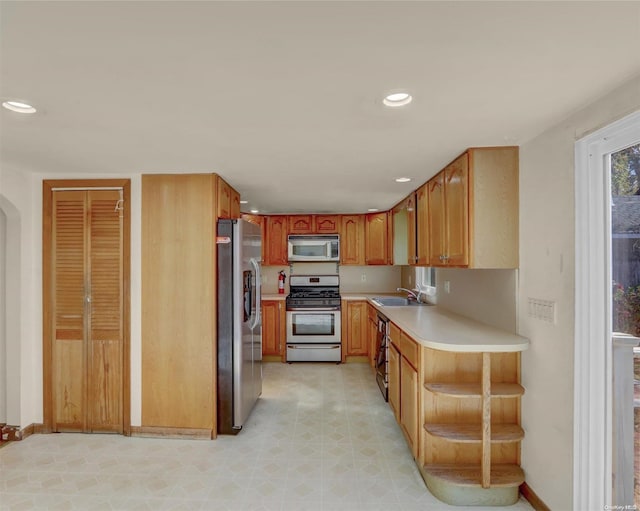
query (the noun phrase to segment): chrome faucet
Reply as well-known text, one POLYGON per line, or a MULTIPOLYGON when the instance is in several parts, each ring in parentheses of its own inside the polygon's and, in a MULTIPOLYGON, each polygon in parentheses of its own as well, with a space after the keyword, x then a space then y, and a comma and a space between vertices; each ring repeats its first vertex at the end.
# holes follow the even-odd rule
POLYGON ((398 286, 397 291, 403 291, 407 292, 409 298, 412 298, 418 302, 420 302, 421 291, 420 290, 411 290, 406 288, 399 287, 398 286), (416 291, 417 291, 417 295, 416 292, 416 291))

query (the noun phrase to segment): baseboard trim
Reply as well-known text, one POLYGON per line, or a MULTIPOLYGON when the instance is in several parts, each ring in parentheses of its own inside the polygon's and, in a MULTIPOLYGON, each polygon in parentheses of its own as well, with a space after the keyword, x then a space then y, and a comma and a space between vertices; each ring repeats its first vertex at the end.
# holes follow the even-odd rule
POLYGON ((43 433, 44 425, 39 423, 33 423, 23 428, 20 432, 20 439, 24 439, 34 434, 39 434, 43 433))
POLYGON ((210 429, 188 428, 159 427, 143 426, 131 426, 131 437, 138 437, 165 438, 190 439, 211 440, 214 432, 210 429))
POLYGON ((551 511, 551 510, 534 491, 530 488, 526 482, 520 486, 520 492, 523 496, 531 505, 536 511, 551 511))

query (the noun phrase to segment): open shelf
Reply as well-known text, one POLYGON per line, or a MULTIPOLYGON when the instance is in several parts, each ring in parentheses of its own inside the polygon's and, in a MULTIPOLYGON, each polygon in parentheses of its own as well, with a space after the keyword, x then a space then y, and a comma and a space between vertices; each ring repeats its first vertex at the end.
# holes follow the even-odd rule
MULTIPOLYGON (((427 432, 433 435, 444 439, 448 441, 464 443, 482 443, 482 424, 425 424, 424 427, 427 432)), ((507 443, 520 441, 524 436, 524 431, 518 424, 491 424, 491 443, 507 443)))
MULTIPOLYGON (((478 383, 425 383, 424 387, 432 393, 443 395, 450 397, 465 398, 480 398, 482 395, 482 385, 478 383)), ((491 397, 498 397, 505 398, 522 396, 524 393, 524 388, 520 385, 516 383, 491 383, 491 397)))
MULTIPOLYGON (((446 483, 469 487, 481 488, 482 472, 481 467, 476 465, 438 464, 424 465, 424 473, 428 476, 441 480, 446 483)), ((490 488, 511 487, 516 487, 524 482, 524 472, 518 465, 508 464, 497 464, 491 466, 490 477, 490 488)))

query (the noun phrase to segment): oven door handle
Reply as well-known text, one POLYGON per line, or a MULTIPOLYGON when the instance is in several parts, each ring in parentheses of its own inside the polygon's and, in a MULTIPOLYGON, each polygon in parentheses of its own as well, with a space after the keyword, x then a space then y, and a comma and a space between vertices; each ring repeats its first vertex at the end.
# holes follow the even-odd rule
POLYGON ((311 345, 307 346, 293 345, 287 345, 288 350, 289 349, 340 349, 340 345, 323 346, 311 345))

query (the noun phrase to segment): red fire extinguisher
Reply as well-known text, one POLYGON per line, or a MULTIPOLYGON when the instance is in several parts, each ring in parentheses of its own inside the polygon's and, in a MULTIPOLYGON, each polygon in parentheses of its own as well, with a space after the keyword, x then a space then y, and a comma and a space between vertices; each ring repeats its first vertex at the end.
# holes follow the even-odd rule
POLYGON ((285 284, 286 275, 283 270, 279 272, 278 283, 278 293, 280 294, 284 294, 284 290, 285 284))

